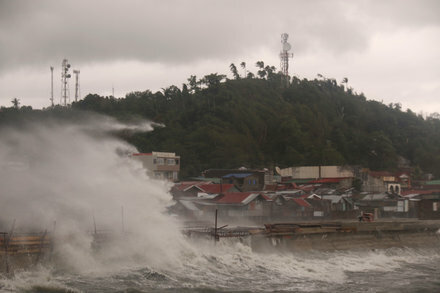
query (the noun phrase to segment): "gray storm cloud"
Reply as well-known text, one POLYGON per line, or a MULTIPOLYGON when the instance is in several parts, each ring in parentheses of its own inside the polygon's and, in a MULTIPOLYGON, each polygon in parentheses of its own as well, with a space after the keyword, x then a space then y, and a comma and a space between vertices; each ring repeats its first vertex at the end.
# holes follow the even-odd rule
POLYGON ((401 102, 404 109, 408 107, 416 111, 439 111, 438 96, 438 56, 440 21, 438 14, 440 2, 435 0, 397 0, 379 1, 319 0, 309 1, 293 0, 265 1, 261 0, 223 1, 190 0, 150 1, 131 0, 127 1, 79 1, 51 0, 32 1, 20 0, 12 1, 0 0, 0 106, 10 106, 10 100, 16 97, 25 105, 41 108, 49 105, 50 85, 49 66, 55 66, 55 98, 59 101, 59 71, 62 58, 68 58, 74 69, 81 69, 81 96, 89 93, 110 94, 114 85, 116 96, 122 96, 133 90, 159 90, 172 84, 181 85, 191 75, 202 76, 213 72, 228 73, 228 64, 246 61, 250 70, 255 70, 255 62, 259 60, 279 68, 280 33, 288 32, 295 56, 291 64, 291 73, 300 78, 314 78, 318 73, 341 80, 346 76, 355 90, 364 92, 368 98, 391 103, 401 102))
POLYGON ((6 1, 2 0, 0 12, 0 70, 3 71, 24 65, 39 65, 68 56, 78 63, 99 62, 113 60, 139 60, 147 62, 176 63, 183 63, 206 59, 212 59, 244 55, 246 51, 271 44, 271 49, 278 50, 278 35, 284 31, 294 31, 297 40, 295 48, 297 52, 312 50, 317 47, 322 47, 336 53, 364 49, 372 31, 380 28, 371 26, 372 18, 378 17, 379 24, 390 23, 397 26, 422 25, 438 22, 435 12, 439 4, 435 1, 389 1, 385 3, 368 1, 353 4, 349 1, 277 1, 273 2, 261 1, 110 1, 56 1, 52 0, 34 1, 6 1))

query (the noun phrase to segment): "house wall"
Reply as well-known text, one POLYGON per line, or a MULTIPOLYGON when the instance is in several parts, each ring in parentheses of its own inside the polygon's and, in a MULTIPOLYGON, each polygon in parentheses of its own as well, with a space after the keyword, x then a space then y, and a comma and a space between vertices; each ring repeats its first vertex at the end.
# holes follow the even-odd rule
POLYGON ((350 168, 346 168, 339 166, 303 166, 301 167, 292 167, 281 170, 281 175, 286 177, 290 176, 294 179, 301 179, 322 178, 337 178, 354 177, 354 173, 350 168))
POLYGON ((153 178, 166 180, 177 181, 180 168, 180 156, 176 156, 176 153, 158 152, 153 152, 149 154, 133 154, 131 157, 141 162, 143 166, 147 171, 148 175, 153 178))
POLYGON ((424 199, 419 202, 419 219, 440 219, 440 200, 428 200, 424 199))
POLYGON ((363 182, 362 187, 362 191, 366 192, 370 192, 375 193, 375 192, 380 193, 385 192, 387 191, 387 187, 382 179, 383 178, 378 178, 367 175, 364 179, 363 182))
POLYGON ((258 191, 262 190, 264 185, 264 180, 262 183, 260 180, 260 176, 256 174, 253 174, 243 179, 243 183, 241 187, 240 188, 243 192, 252 191, 258 191))

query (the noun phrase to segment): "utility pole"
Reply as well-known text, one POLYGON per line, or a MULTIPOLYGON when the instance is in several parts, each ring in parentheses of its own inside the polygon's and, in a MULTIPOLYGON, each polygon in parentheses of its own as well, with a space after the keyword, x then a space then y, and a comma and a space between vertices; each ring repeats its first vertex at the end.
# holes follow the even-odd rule
POLYGON ((54 67, 52 66, 50 66, 51 74, 51 97, 50 99, 51 103, 51 107, 54 107, 54 97, 53 93, 54 95, 53 88, 53 73, 54 67))
POLYGON ((80 88, 79 83, 79 78, 80 70, 73 70, 73 72, 75 75, 75 102, 77 102, 80 94, 79 93, 80 88))

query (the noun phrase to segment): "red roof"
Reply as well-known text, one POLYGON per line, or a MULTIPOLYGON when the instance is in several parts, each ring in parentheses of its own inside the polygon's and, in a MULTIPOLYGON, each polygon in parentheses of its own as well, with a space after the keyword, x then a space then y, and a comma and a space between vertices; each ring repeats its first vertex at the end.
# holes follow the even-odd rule
POLYGON ((151 153, 133 153, 132 156, 150 156, 153 154, 151 153))
POLYGON ((345 179, 349 179, 350 177, 343 177, 339 178, 323 178, 315 180, 314 180, 307 182, 311 184, 324 183, 338 183, 342 180, 345 179))
POLYGON ((214 200, 218 203, 231 204, 236 204, 241 203, 252 194, 254 193, 252 192, 226 192, 214 200))
POLYGON ((202 190, 204 192, 210 194, 216 194, 224 192, 228 192, 230 189, 234 187, 234 185, 232 184, 201 184, 203 185, 198 185, 198 188, 202 190))
POLYGON ((311 207, 311 206, 308 202, 301 198, 293 198, 292 200, 299 205, 305 207, 311 207))
POLYGON ((401 191, 401 195, 404 196, 412 194, 418 194, 422 195, 424 194, 439 193, 440 191, 440 189, 424 189, 422 190, 419 189, 415 190, 403 190, 401 191))
POLYGON ((265 184, 264 189, 264 191, 276 191, 278 186, 276 185, 278 184, 265 184))
POLYGON ((205 182, 197 181, 184 181, 186 182, 181 182, 177 184, 174 185, 174 188, 180 191, 184 191, 188 188, 193 186, 197 186, 202 184, 206 184, 205 182))
POLYGON ((313 191, 316 187, 312 185, 303 185, 299 186, 299 188, 300 189, 307 193, 308 192, 309 192, 313 191))

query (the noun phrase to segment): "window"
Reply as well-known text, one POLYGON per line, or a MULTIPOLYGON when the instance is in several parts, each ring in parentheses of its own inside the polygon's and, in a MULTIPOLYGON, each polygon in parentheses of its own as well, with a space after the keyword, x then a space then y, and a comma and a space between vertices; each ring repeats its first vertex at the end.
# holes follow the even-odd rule
POLYGON ((164 159, 162 158, 157 158, 157 164, 160 165, 164 165, 164 159))
POLYGON ((167 159, 167 165, 175 165, 176 164, 176 160, 174 159, 167 159))

